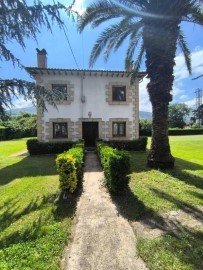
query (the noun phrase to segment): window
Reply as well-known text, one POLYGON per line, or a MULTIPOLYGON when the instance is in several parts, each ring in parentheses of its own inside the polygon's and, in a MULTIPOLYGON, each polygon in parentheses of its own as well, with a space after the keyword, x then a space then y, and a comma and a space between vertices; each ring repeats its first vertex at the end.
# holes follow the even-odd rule
POLYGON ((52 84, 52 90, 57 91, 63 94, 63 100, 67 101, 67 85, 65 84, 52 84))
POLYGON ((114 137, 123 136, 123 137, 126 136, 126 123, 124 122, 113 122, 112 126, 113 134, 114 137))
POLYGON ((112 100, 115 101, 126 101, 126 86, 112 86, 112 100))
POLYGON ((67 138, 68 136, 68 124, 66 123, 53 123, 53 138, 67 138))

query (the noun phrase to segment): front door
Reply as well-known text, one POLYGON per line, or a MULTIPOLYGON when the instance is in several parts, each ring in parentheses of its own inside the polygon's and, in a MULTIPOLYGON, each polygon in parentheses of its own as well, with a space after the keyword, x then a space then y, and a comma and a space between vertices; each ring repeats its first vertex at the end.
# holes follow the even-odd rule
POLYGON ((82 125, 82 136, 85 141, 85 145, 86 147, 90 147, 95 146, 95 142, 98 137, 98 122, 83 122, 82 125))

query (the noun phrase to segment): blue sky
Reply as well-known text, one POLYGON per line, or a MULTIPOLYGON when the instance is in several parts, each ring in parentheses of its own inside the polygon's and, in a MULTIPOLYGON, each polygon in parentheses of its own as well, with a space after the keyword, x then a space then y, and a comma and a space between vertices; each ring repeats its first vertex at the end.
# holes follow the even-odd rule
MULTIPOLYGON (((185 36, 192 53, 192 62, 193 72, 191 76, 188 73, 185 65, 183 56, 179 50, 177 50, 176 63, 175 70, 174 68, 175 79, 173 87, 173 102, 183 102, 191 106, 195 106, 195 90, 198 88, 203 88, 203 77, 197 80, 193 80, 191 79, 203 73, 203 29, 191 23, 182 25, 185 35, 185 36)), ((26 48, 23 52, 22 48, 15 43, 9 43, 8 46, 12 51, 21 61, 24 66, 36 66, 36 48, 46 48, 48 55, 48 67, 53 68, 77 68, 73 58, 67 41, 63 32, 55 24, 53 27, 53 34, 49 33, 46 29, 42 29, 41 34, 38 35, 38 44, 33 40, 26 40, 26 48)), ((79 34, 77 31, 77 23, 63 14, 63 18, 66 24, 68 31, 67 33, 79 67, 81 69, 88 69, 89 56, 92 47, 97 37, 103 28, 101 27, 93 30, 87 27, 83 33, 79 34)), ((104 61, 102 56, 98 59, 93 68, 94 69, 124 70, 124 60, 126 44, 125 42, 122 47, 115 53, 113 53, 107 62, 104 61)), ((6 79, 15 78, 31 80, 27 72, 16 67, 14 68, 10 62, 0 62, 0 71, 1 77, 6 79)), ((145 111, 151 111, 151 106, 146 89, 147 79, 144 79, 140 86, 140 110, 145 111)), ((87 4, 87 0, 76 0, 75 9, 80 12, 82 12, 87 4)), ((21 97, 15 101, 15 106, 19 108, 21 107, 30 106, 30 102, 26 103, 21 97)), ((69 1, 62 0, 61 2, 65 4, 69 1)), ((48 0, 43 3, 51 3, 48 0)))

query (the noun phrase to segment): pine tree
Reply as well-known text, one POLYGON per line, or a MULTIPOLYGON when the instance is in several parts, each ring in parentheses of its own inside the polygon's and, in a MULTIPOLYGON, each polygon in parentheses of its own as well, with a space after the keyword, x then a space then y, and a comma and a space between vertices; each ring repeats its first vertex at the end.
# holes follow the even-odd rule
MULTIPOLYGON (((68 16, 72 15, 72 8, 73 2, 68 8, 58 2, 53 1, 53 4, 44 5, 40 0, 35 0, 33 5, 28 5, 25 0, 0 0, 0 60, 11 61, 14 66, 24 67, 20 60, 8 49, 7 44, 11 41, 17 43, 24 49, 26 46, 24 39, 31 38, 37 41, 37 36, 40 32, 41 27, 46 27, 48 31, 52 31, 52 23, 57 23, 60 28, 64 28, 64 24, 59 13, 64 10, 68 16)), ((16 79, 5 80, 0 77, 0 114, 4 113, 5 108, 12 106, 12 98, 20 95, 24 96, 25 100, 29 100, 33 101, 39 100, 39 106, 46 110, 44 99, 45 99, 55 106, 55 101, 61 98, 57 93, 43 87, 35 85, 35 83, 16 79)))

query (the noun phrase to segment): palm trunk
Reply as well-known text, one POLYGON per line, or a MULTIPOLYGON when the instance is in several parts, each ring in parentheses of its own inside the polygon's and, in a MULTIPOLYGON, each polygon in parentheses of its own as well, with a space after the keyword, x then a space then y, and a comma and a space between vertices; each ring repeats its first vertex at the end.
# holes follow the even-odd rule
POLYGON ((146 50, 146 64, 148 77, 151 81, 147 86, 149 95, 153 110, 152 131, 152 137, 151 148, 148 157, 147 166, 154 168, 159 169, 173 168, 175 160, 171 154, 168 136, 168 107, 169 103, 172 99, 171 91, 174 79, 173 70, 175 64, 174 60, 176 51, 176 46, 179 29, 177 20, 174 24, 167 27, 166 21, 164 25, 153 25, 153 20, 151 23, 147 22, 149 27, 145 27, 143 37, 144 43, 146 50))
POLYGON ((175 160, 173 156, 171 155, 169 142, 168 135, 168 105, 167 103, 163 103, 159 101, 153 101, 152 104, 153 111, 152 130, 152 138, 151 147, 150 151, 148 155, 147 165, 152 168, 161 169, 173 168, 175 160))

